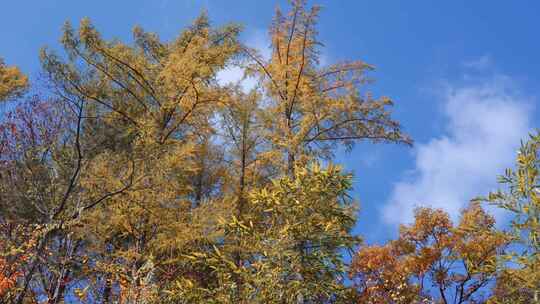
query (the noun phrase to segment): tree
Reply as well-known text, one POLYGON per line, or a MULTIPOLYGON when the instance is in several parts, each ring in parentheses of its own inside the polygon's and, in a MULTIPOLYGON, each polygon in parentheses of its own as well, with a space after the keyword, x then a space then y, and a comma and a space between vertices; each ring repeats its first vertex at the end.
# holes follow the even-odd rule
MULTIPOLYGON (((88 20, 83 20, 77 34, 67 23, 62 41, 69 57, 66 63, 56 55, 45 50, 42 54, 43 65, 58 93, 67 103, 85 105, 82 139, 85 143, 82 152, 85 168, 77 177, 84 194, 95 202, 104 202, 102 194, 104 189, 113 194, 106 197, 107 204, 94 204, 83 223, 92 234, 89 255, 97 270, 90 273, 96 291, 104 301, 116 299, 129 302, 138 302, 147 288, 156 289, 166 266, 161 263, 169 259, 170 252, 164 251, 174 234, 192 234, 196 232, 182 229, 190 227, 190 211, 201 197, 193 192, 192 178, 203 177, 209 169, 198 163, 209 155, 202 145, 213 131, 210 123, 220 99, 219 92, 213 82, 215 75, 236 52, 238 28, 234 26, 212 29, 206 16, 202 15, 173 42, 161 42, 155 34, 143 32, 139 27, 134 30, 135 46, 129 46, 120 42, 103 40, 88 20), (117 288, 113 288, 116 283, 121 285, 120 293, 113 294, 117 288), (142 278, 151 274, 147 287, 142 278)), ((191 244, 188 251, 199 245, 191 244)), ((199 187, 195 192, 204 193, 199 187)))
POLYGON ((492 301, 494 303, 540 303, 540 213, 539 166, 538 153, 540 146, 540 133, 530 135, 529 140, 521 145, 516 158, 516 169, 507 169, 499 179, 504 188, 495 192, 490 193, 488 197, 479 199, 510 212, 513 216, 511 223, 511 232, 514 237, 515 246, 513 252, 505 256, 504 271, 500 274, 492 301))
POLYGON ((330 163, 338 144, 350 148, 358 140, 411 143, 389 112, 391 102, 386 98, 375 99, 365 91, 367 64, 356 62, 319 67, 316 34, 317 7, 309 10, 304 2, 296 0, 286 18, 279 11, 271 28, 273 56, 267 63, 238 41, 239 26, 213 27, 204 13, 170 42, 137 27, 133 31, 134 43, 104 39, 88 19, 82 20, 78 29, 66 23, 61 40, 65 56, 43 48, 39 57, 51 91, 22 104, 2 121, 0 131, 0 219, 36 229, 30 252, 18 271, 12 302, 19 304, 40 301, 57 303, 78 297, 81 301, 107 303, 348 303, 351 293, 344 280, 347 265, 343 256, 361 241, 353 233, 355 205, 349 194, 352 176, 330 163), (229 66, 243 67, 247 76, 259 78, 261 86, 244 93, 238 85, 219 86, 217 72, 229 66))
MULTIPOLYGON (((68 139, 71 135, 69 126, 71 118, 60 103, 50 100, 43 100, 37 97, 21 101, 14 110, 6 113, 5 118, 0 125, 0 166, 2 174, 0 176, 0 219, 5 226, 18 228, 3 230, 2 236, 9 248, 24 248, 24 263, 19 263, 17 272, 19 284, 10 299, 14 303, 22 303, 29 288, 33 289, 32 293, 54 293, 60 288, 60 284, 68 276, 63 262, 65 251, 61 245, 67 235, 57 228, 58 223, 52 218, 62 199, 62 195, 69 190, 69 174, 64 166, 71 164, 70 143, 59 139, 68 139), (48 276, 47 280, 32 280, 40 276, 48 276), (62 278, 49 275, 63 272, 62 278), (47 282, 46 286, 40 282, 47 282)), ((13 256, 8 249, 6 253, 12 261, 17 261, 17 255, 13 256)))
POLYGON ((1 221, 0 226, 0 302, 5 303, 11 303, 17 294, 17 282, 24 274, 25 265, 32 252, 35 240, 33 236, 32 228, 37 228, 18 224, 8 221, 1 221))
POLYGON ((290 13, 284 14, 278 9, 270 29, 272 54, 267 62, 253 50, 243 48, 244 53, 253 61, 247 72, 259 78, 269 98, 263 117, 266 138, 280 156, 275 158, 281 165, 285 164, 291 175, 295 164, 305 164, 313 157, 331 158, 334 149, 340 144, 350 149, 355 142, 363 140, 378 142, 393 142, 411 144, 411 139, 401 131, 399 123, 392 119, 389 110, 393 103, 388 97, 374 98, 364 87, 370 82, 367 73, 374 67, 361 61, 350 61, 321 67, 319 58, 321 42, 317 39, 317 23, 319 7, 315 6, 309 9, 304 0, 294 0, 290 13))
POLYGON ((296 168, 294 177, 285 176, 272 182, 269 186, 251 191, 246 201, 245 209, 251 211, 239 219, 233 214, 229 220, 217 224, 226 234, 238 235, 237 241, 215 245, 211 251, 193 253, 184 259, 197 267, 209 267, 217 281, 209 286, 207 282, 185 277, 171 290, 171 301, 177 303, 349 303, 350 292, 344 284, 347 269, 343 256, 343 251, 350 250, 359 242, 359 238, 350 234, 355 222, 354 214, 356 210, 353 203, 347 194, 351 186, 351 175, 343 174, 340 168, 332 166, 324 169, 315 165, 309 168, 296 168), (242 263, 238 265, 236 255, 239 251, 242 256, 242 263), (239 295, 236 290, 237 282, 243 282, 239 295), (302 251, 298 250, 299 245, 303 247, 302 251))
POLYGON ((4 101, 12 98, 20 96, 26 89, 28 85, 28 80, 27 76, 23 75, 20 70, 16 67, 11 66, 7 66, 4 62, 2 58, 0 58, 0 101, 4 101))
POLYGON ((401 226, 398 239, 381 246, 375 245, 362 247, 355 257, 351 272, 351 276, 358 293, 357 298, 358 303, 482 303, 486 298, 483 294, 483 289, 488 288, 494 281, 498 274, 497 261, 499 255, 503 253, 512 238, 508 234, 496 230, 494 219, 483 210, 478 203, 473 203, 461 213, 459 224, 454 227, 445 211, 426 208, 420 208, 415 211, 415 219, 414 224, 401 226))
MULTIPOLYGON (((237 87, 225 88, 225 101, 218 116, 223 131, 216 134, 226 139, 224 146, 228 174, 224 180, 222 195, 209 200, 199 209, 217 215, 203 237, 198 237, 197 244, 205 244, 198 250, 173 259, 178 264, 189 262, 196 271, 186 273, 177 280, 171 291, 173 301, 199 302, 204 301, 244 303, 276 301, 288 303, 344 300, 346 292, 342 283, 338 283, 343 273, 342 249, 353 247, 360 240, 347 229, 354 219, 344 215, 343 206, 334 204, 335 196, 321 202, 315 195, 301 194, 302 198, 296 198, 304 205, 292 208, 292 198, 280 197, 276 205, 282 204, 302 214, 275 213, 254 207, 250 195, 273 188, 277 182, 289 187, 288 183, 299 183, 304 187, 309 187, 307 174, 319 175, 318 169, 308 174, 304 170, 311 163, 330 159, 339 142, 351 147, 356 140, 365 140, 410 143, 410 139, 402 133, 398 123, 392 120, 387 109, 391 104, 387 98, 374 99, 368 94, 362 98, 357 91, 365 84, 364 73, 368 66, 362 63, 340 64, 323 69, 317 67, 318 56, 315 27, 318 7, 309 12, 304 2, 294 1, 289 17, 282 17, 278 11, 275 24, 271 27, 273 56, 267 63, 254 51, 241 45, 241 64, 247 66, 246 75, 259 78, 261 85, 248 94, 240 93, 237 87), (318 230, 311 226, 333 228, 335 218, 328 218, 326 214, 344 217, 339 236, 329 237, 326 230, 318 230), (278 262, 264 257, 269 251, 289 254, 278 262), (284 288, 291 293, 271 293, 284 288), (267 227, 264 233, 252 227, 267 227), (326 237, 329 242, 320 246, 321 239, 326 237), (296 168, 301 168, 301 178, 296 175, 296 168), (308 205, 320 206, 312 211, 308 205), (275 284, 275 288, 268 289, 268 284, 275 284), (296 226, 298 230, 292 229, 287 225, 296 226), (317 289, 327 290, 320 294, 317 289), (291 44, 285 49, 282 45, 291 44), (280 243, 278 236, 285 241, 280 243)), ((283 190, 320 194, 320 189, 291 189, 283 190)), ((200 220, 199 210, 192 210, 192 216, 200 220)), ((185 252, 185 242, 181 248, 174 246, 176 252, 185 252)), ((330 167, 330 175, 340 175, 330 167)), ((326 189, 331 196, 334 190, 326 189)))

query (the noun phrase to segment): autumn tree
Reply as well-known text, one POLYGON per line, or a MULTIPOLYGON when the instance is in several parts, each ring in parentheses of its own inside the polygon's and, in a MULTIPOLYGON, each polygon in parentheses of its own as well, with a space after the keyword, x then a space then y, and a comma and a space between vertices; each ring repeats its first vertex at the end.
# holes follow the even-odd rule
MULTIPOLYGON (((194 295, 198 301, 213 299, 217 302, 232 302, 275 301, 308 303, 314 301, 335 301, 344 293, 334 285, 342 274, 343 268, 335 254, 340 246, 351 247, 358 242, 358 238, 347 234, 347 230, 322 247, 318 238, 325 234, 321 231, 312 231, 309 225, 329 227, 335 224, 322 213, 341 214, 341 210, 328 199, 326 208, 321 205, 312 215, 303 214, 314 222, 307 224, 302 217, 288 218, 286 213, 266 214, 261 218, 261 210, 248 207, 252 204, 246 196, 248 190, 256 192, 266 189, 270 176, 277 182, 283 180, 283 174, 300 183, 295 173, 296 169, 321 160, 331 160, 335 148, 340 144, 350 148, 358 140, 410 143, 410 139, 402 133, 399 124, 391 119, 389 108, 392 103, 388 98, 374 98, 363 89, 368 82, 366 74, 372 67, 360 61, 336 64, 320 68, 316 26, 318 7, 308 8, 304 1, 293 1, 291 12, 284 15, 279 10, 270 29, 272 54, 268 62, 255 51, 242 45, 241 49, 247 76, 259 79, 261 84, 254 91, 237 101, 239 94, 234 94, 233 101, 225 104, 222 119, 226 131, 224 135, 232 144, 228 146, 235 174, 229 181, 237 180, 237 184, 230 187, 234 192, 217 203, 232 207, 228 217, 219 220, 214 232, 222 231, 223 236, 209 242, 219 256, 218 261, 226 260, 216 273, 221 280, 227 280, 213 286, 204 281, 189 279, 178 283, 189 288, 179 288, 181 296, 194 295), (270 241, 262 236, 250 240, 247 236, 250 225, 267 227, 264 221, 269 221, 275 215, 274 222, 284 226, 272 225, 267 233, 294 240, 295 246, 275 249, 287 251, 294 257, 289 265, 262 259, 262 269, 270 268, 278 281, 272 284, 290 289, 291 293, 264 299, 253 291, 264 293, 253 281, 260 271, 253 268, 252 261, 265 254, 255 249, 270 241), (326 296, 314 292, 316 286, 328 288, 326 296), (321 259, 316 267, 312 263, 314 253, 321 259), (296 221, 299 230, 284 228, 296 221), (305 286, 302 291, 290 286, 305 286)), ((196 265, 213 268, 218 266, 205 262, 213 253, 206 251, 190 255, 196 265)), ((312 195, 307 199, 298 199, 298 210, 312 210, 307 206, 321 204, 312 195)), ((284 208, 292 208, 293 201, 283 198, 284 208)), ((344 221, 342 225, 349 226, 350 221, 344 221)))
POLYGON ((308 8, 304 0, 294 0, 290 12, 284 14, 278 9, 270 28, 271 42, 271 56, 269 60, 265 60, 254 50, 243 48, 244 53, 254 62, 248 69, 249 74, 259 78, 269 98, 262 120, 265 126, 265 136, 272 145, 277 154, 277 158, 291 174, 295 164, 304 164, 312 158, 330 158, 338 144, 350 148, 356 141, 365 140, 377 142, 397 142, 411 144, 410 138, 402 133, 399 124, 390 117, 391 98, 385 97, 376 98, 365 89, 370 80, 367 74, 374 68, 361 60, 349 61, 322 66, 320 59, 320 48, 322 44, 317 38, 318 5, 308 8))
POLYGON ((491 303, 540 303, 540 198, 539 177, 540 179, 538 153, 540 146, 540 133, 530 135, 529 141, 523 142, 516 156, 516 165, 514 169, 507 169, 499 179, 503 188, 490 194, 482 200, 506 210, 513 216, 510 231, 514 237, 515 245, 510 253, 505 256, 504 270, 499 276, 491 303))
MULTIPOLYGON (((338 145, 350 148, 358 141, 412 143, 389 113, 392 103, 387 97, 375 98, 367 90, 369 65, 359 61, 320 66, 316 26, 318 7, 308 8, 303 1, 293 1, 290 14, 277 13, 270 30, 272 38, 272 57, 267 61, 238 41, 239 26, 214 27, 204 13, 170 42, 138 27, 133 30, 133 43, 105 39, 87 18, 76 28, 66 23, 62 37, 63 54, 44 48, 40 54, 43 72, 50 92, 21 104, 1 125, 0 217, 34 228, 36 234, 22 271, 17 274, 13 302, 19 304, 44 300, 50 303, 62 303, 67 298, 78 298, 82 302, 119 303, 349 303, 352 290, 345 285, 346 263, 343 255, 354 248, 361 240, 351 232, 355 222, 355 201, 349 196, 352 176, 330 162, 338 145), (215 75, 229 66, 244 68, 246 76, 258 78, 259 86, 247 93, 237 84, 220 86, 215 75)), ((9 91, 8 97, 20 96, 21 82, 9 91)))
POLYGON ((488 296, 483 292, 493 284, 498 274, 498 256, 503 253, 511 239, 509 235, 496 229, 493 217, 487 214, 476 202, 462 211, 459 223, 454 226, 445 211, 427 208, 420 208, 415 211, 415 220, 413 224, 401 226, 398 238, 383 245, 364 246, 356 254, 351 272, 351 277, 357 292, 357 303, 483 303, 488 296))
POLYGON ((185 276, 171 291, 173 303, 303 303, 347 303, 350 295, 348 288, 344 285, 346 270, 346 265, 343 259, 343 250, 352 250, 360 239, 350 234, 355 222, 355 205, 347 194, 351 187, 351 176, 342 172, 340 168, 331 166, 325 169, 315 165, 309 168, 296 168, 294 177, 285 176, 275 180, 269 186, 246 193, 245 209, 251 211, 243 214, 243 218, 237 218, 234 214, 230 216, 232 220, 221 221, 217 224, 223 231, 240 235, 237 242, 232 242, 216 245, 209 252, 198 252, 185 257, 186 261, 196 266, 213 268, 217 280, 214 285, 185 276), (241 253, 242 263, 237 263, 237 253, 241 253), (242 288, 237 292, 237 283, 242 282, 242 288), (303 246, 305 251, 299 251, 298 246, 303 246))
POLYGON ((49 278, 47 289, 32 279, 38 276, 39 272, 51 274, 56 267, 63 264, 59 261, 64 253, 62 249, 57 247, 65 235, 59 232, 51 218, 63 191, 67 191, 68 175, 63 166, 70 163, 69 143, 58 139, 66 139, 70 134, 68 126, 70 120, 60 103, 50 100, 45 100, 38 97, 33 97, 28 100, 19 101, 14 110, 7 112, 0 124, 0 165, 2 174, 0 176, 0 218, 6 227, 18 227, 18 229, 9 229, 10 233, 2 233, 3 239, 10 247, 25 248, 26 261, 19 270, 19 282, 17 291, 13 297, 12 303, 22 303, 29 288, 34 288, 33 292, 54 292, 59 286, 57 278, 49 278), (41 263, 40 259, 47 259, 49 263, 41 263))
POLYGON ((0 101, 4 101, 21 95, 24 92, 28 85, 28 79, 26 75, 22 74, 20 70, 16 67, 12 66, 7 66, 2 58, 0 58, 0 101))
MULTIPOLYGON (((211 131, 210 120, 219 101, 219 91, 213 88, 212 81, 215 74, 236 51, 238 27, 232 26, 212 30, 206 16, 202 15, 173 42, 161 42, 157 35, 135 28, 134 33, 135 45, 131 46, 120 42, 103 40, 87 19, 83 21, 78 32, 66 24, 62 41, 68 57, 66 62, 56 55, 47 51, 42 51, 42 63, 58 94, 69 104, 84 106, 82 159, 86 169, 77 175, 77 181, 87 197, 94 201, 91 214, 83 222, 95 236, 88 248, 98 252, 91 264, 97 270, 93 279, 98 295, 108 301, 115 297, 120 301, 138 303, 144 295, 154 294, 161 273, 158 268, 165 259, 154 261, 152 257, 165 258, 160 243, 174 229, 174 233, 194 233, 194 231, 177 231, 177 222, 187 224, 190 220, 188 215, 194 203, 192 177, 204 176, 210 170, 197 162, 209 152, 202 145, 210 143, 205 139, 211 131), (156 274, 151 279, 143 280, 151 274, 156 274), (112 194, 104 198, 102 192, 112 194), (120 289, 112 287, 119 283, 120 289)), ((197 189, 196 201, 207 190, 197 189)))
POLYGON ((35 240, 33 230, 36 227, 15 223, 12 221, 4 219, 0 222, 0 303, 12 303, 17 293, 17 282, 24 274, 24 270, 29 257, 33 254, 33 250, 35 240))

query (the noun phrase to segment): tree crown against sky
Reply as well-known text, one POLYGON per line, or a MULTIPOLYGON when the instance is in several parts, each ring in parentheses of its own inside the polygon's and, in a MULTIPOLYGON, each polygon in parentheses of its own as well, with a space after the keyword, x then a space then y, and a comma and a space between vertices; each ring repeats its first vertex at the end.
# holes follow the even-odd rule
POLYGON ((533 139, 522 148, 516 173, 508 172, 509 193, 498 192, 487 199, 517 213, 514 234, 496 229, 495 221, 477 202, 464 209, 456 226, 442 209, 418 208, 414 224, 401 226, 399 238, 384 245, 362 245, 362 236, 354 232, 359 207, 351 195, 352 174, 332 163, 339 148, 350 151, 357 142, 413 144, 391 113, 393 102, 387 97, 375 97, 369 90, 371 65, 359 60, 325 65, 321 62, 317 26, 319 7, 297 0, 284 12, 277 10, 270 28, 271 53, 268 58, 239 41, 240 27, 233 24, 215 28, 204 13, 170 42, 135 26, 131 43, 105 38, 87 18, 76 28, 66 22, 61 39, 62 53, 43 48, 39 55, 46 84, 39 95, 22 97, 29 82, 17 68, 0 63, 1 100, 15 100, 15 105, 0 121, 0 298, 7 303, 296 303, 476 303, 504 301, 537 301, 537 217, 535 192, 537 140, 533 139), (250 91, 238 83, 224 85, 217 80, 217 73, 231 67, 239 68, 258 82, 250 91), (507 247, 518 242, 528 250, 511 254, 507 247), (518 267, 506 267, 510 256, 518 267))

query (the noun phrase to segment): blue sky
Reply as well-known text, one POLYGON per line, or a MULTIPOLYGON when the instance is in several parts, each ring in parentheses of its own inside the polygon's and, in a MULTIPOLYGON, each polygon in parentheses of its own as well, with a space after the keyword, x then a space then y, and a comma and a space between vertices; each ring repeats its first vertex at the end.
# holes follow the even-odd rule
MULTIPOLYGON (((322 6, 319 30, 321 40, 325 45, 323 51, 324 61, 329 63, 346 59, 360 59, 376 66, 377 70, 371 75, 377 81, 369 88, 376 95, 387 95, 395 101, 394 114, 415 141, 413 149, 402 146, 360 144, 350 154, 340 153, 337 160, 355 173, 355 196, 362 202, 357 231, 365 236, 368 242, 379 242, 396 235, 396 224, 410 220, 412 207, 423 204, 444 208, 454 216, 467 200, 495 188, 495 177, 505 167, 511 165, 519 140, 538 125, 537 104, 540 91, 540 38, 538 34, 540 9, 540 1, 499 1, 476 0, 432 1, 425 0, 409 1, 324 1, 313 2, 322 6)), ((75 24, 83 17, 89 17, 104 36, 129 40, 132 27, 138 25, 158 33, 165 39, 172 38, 205 8, 215 24, 238 22, 246 26, 242 38, 254 47, 263 48, 268 45, 265 34, 276 6, 286 7, 286 1, 211 1, 167 0, 145 1, 141 0, 119 1, 19 0, 3 2, 0 14, 0 55, 10 64, 16 64, 34 78, 39 74, 38 49, 46 45, 57 49, 62 23, 68 19, 75 24)))

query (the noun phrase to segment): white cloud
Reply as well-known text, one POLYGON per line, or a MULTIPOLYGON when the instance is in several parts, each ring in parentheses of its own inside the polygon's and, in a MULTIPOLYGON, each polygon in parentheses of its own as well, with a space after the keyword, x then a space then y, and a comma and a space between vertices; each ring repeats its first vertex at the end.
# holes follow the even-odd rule
POLYGON ((269 60, 271 56, 271 48, 270 38, 267 32, 261 29, 258 29, 253 31, 247 40, 246 45, 253 48, 257 49, 259 53, 265 60, 269 60))
MULTIPOLYGON (((257 83, 257 80, 253 78, 247 78, 243 79, 244 74, 244 70, 240 67, 236 66, 230 66, 217 73, 216 76, 219 84, 224 85, 240 83, 244 91, 248 91, 256 87, 257 83)), ((265 60, 269 59, 271 54, 271 50, 269 49, 270 41, 267 34, 261 30, 256 30, 250 34, 246 42, 246 46, 256 49, 259 53, 265 60)))
POLYGON ((383 216, 387 223, 406 223, 412 221, 414 208, 418 206, 428 206, 446 209, 455 220, 460 211, 472 197, 486 194, 497 187, 496 176, 503 173, 504 168, 512 166, 516 151, 521 139, 525 138, 531 129, 532 110, 528 99, 523 97, 513 89, 512 81, 508 77, 497 76, 490 79, 485 79, 477 83, 463 86, 448 86, 443 97, 444 103, 444 114, 448 120, 444 134, 425 143, 417 143, 415 150, 415 168, 405 177, 395 184, 388 203, 383 210, 383 216))
POLYGON ((244 73, 243 68, 236 66, 230 66, 218 72, 216 76, 219 84, 225 86, 225 85, 234 84, 240 82, 243 90, 247 92, 256 87, 257 80, 251 77, 243 79, 244 73))
MULTIPOLYGON (((246 92, 256 87, 257 83, 257 79, 251 78, 247 78, 243 79, 244 71, 241 67, 235 66, 230 66, 217 73, 216 77, 220 85, 236 84, 236 83, 240 82, 243 89, 246 92)), ((270 39, 267 32, 261 29, 257 29, 248 34, 245 44, 249 47, 255 49, 264 60, 269 60, 271 56, 271 46, 270 39)), ((325 67, 329 62, 329 58, 325 53, 321 53, 319 59, 319 67, 325 67)))

